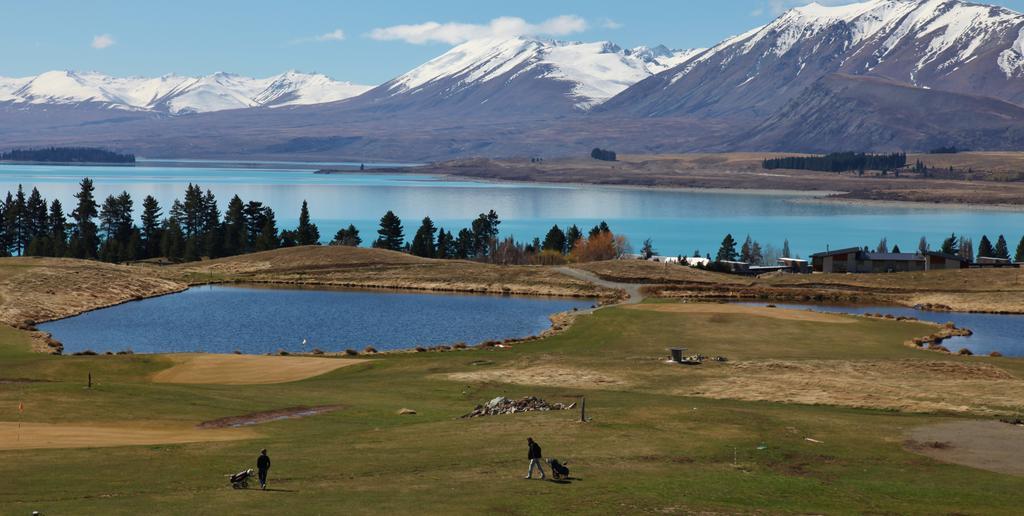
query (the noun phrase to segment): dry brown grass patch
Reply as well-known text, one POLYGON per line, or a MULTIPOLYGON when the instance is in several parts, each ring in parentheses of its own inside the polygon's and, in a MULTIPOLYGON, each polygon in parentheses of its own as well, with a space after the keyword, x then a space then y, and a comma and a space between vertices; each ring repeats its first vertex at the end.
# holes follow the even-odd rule
POLYGON ((367 360, 306 357, 247 355, 182 354, 168 356, 175 363, 172 367, 158 372, 152 377, 152 381, 158 383, 240 385, 269 384, 291 382, 313 377, 344 367, 366 362, 367 360))
POLYGON ((955 361, 905 359, 880 361, 856 360, 852 361, 834 360, 781 361, 775 360, 739 362, 725 365, 721 375, 676 393, 724 399, 830 405, 897 410, 912 412, 947 412, 989 414, 1009 413, 1024 409, 1024 383, 1005 370, 985 363, 967 363, 955 361))

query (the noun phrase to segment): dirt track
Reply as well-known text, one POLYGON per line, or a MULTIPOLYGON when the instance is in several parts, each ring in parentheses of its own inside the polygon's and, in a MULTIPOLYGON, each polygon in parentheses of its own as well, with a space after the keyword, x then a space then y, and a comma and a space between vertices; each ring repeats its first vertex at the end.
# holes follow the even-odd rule
POLYGON ((721 303, 714 304, 708 303, 678 303, 676 304, 648 304, 625 307, 626 309, 659 312, 680 313, 717 314, 731 314, 764 317, 787 320, 840 324, 851 324, 857 322, 853 317, 801 310, 782 309, 721 303))
POLYGON ((291 382, 313 377, 344 367, 366 362, 360 359, 341 359, 306 357, 243 355, 182 354, 167 356, 176 363, 172 366, 155 374, 151 380, 157 383, 241 385, 268 384, 291 382))
POLYGON ((1019 476, 1024 476, 1024 427, 993 421, 975 421, 956 421, 918 427, 908 432, 908 441, 904 444, 907 450, 927 456, 937 460, 995 472, 1019 476))
POLYGON ((239 440, 252 438, 256 436, 254 432, 243 429, 219 429, 203 430, 190 425, 169 425, 165 423, 144 425, 133 422, 100 425, 74 424, 22 423, 20 430, 17 422, 0 422, 0 450, 107 447, 239 440))

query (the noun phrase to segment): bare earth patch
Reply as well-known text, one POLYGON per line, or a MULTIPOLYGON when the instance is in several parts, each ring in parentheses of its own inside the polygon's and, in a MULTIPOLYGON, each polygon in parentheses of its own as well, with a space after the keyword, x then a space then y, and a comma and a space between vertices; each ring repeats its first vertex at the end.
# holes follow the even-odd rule
POLYGON ((155 374, 151 380, 157 383, 243 385, 285 383, 313 377, 344 367, 366 362, 368 360, 280 356, 247 355, 185 354, 167 356, 176 363, 171 367, 155 374))
POLYGON ((302 406, 258 412, 237 416, 233 416, 202 422, 196 426, 201 429, 220 428, 236 428, 287 419, 292 419, 308 417, 343 409, 343 405, 324 405, 311 407, 302 406))
POLYGON ((723 376, 707 380, 678 394, 724 399, 830 405, 897 410, 911 412, 946 412, 988 414, 1013 413, 1024 409, 1024 382, 1002 369, 988 364, 913 360, 868 361, 818 360, 794 361, 767 360, 754 362, 739 362, 725 365, 723 376))
POLYGON ((127 422, 116 424, 76 424, 22 423, 20 429, 17 422, 0 422, 0 450, 113 447, 121 446, 192 443, 197 442, 215 442, 253 438, 257 434, 245 429, 218 429, 206 430, 187 425, 169 425, 165 423, 142 425, 132 422, 127 422))
POLYGON ((955 421, 918 427, 908 432, 905 448, 913 452, 946 462, 994 472, 1020 476, 1024 476, 1024 427, 993 421, 955 421))
POLYGON ((845 324, 853 324, 857 320, 846 316, 801 310, 782 309, 722 303, 678 303, 676 304, 647 304, 626 306, 625 309, 672 313, 707 314, 733 314, 764 317, 787 320, 828 323, 845 324))
POLYGON ((491 382, 527 385, 556 385, 584 389, 616 389, 630 386, 629 382, 620 377, 607 373, 572 367, 563 367, 555 365, 546 365, 507 369, 495 369, 467 372, 451 373, 444 376, 448 379, 466 383, 481 382, 491 382))

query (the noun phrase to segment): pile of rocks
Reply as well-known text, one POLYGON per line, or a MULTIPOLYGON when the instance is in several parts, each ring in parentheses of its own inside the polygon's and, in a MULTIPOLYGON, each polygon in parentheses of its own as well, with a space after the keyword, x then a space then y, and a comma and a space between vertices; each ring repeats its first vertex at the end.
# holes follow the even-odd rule
POLYGON ((463 418, 470 418, 535 411, 569 410, 575 407, 576 403, 567 404, 559 403, 551 403, 533 396, 529 396, 518 400, 511 400, 504 397, 498 397, 491 400, 483 405, 479 405, 471 412, 461 417, 463 418))

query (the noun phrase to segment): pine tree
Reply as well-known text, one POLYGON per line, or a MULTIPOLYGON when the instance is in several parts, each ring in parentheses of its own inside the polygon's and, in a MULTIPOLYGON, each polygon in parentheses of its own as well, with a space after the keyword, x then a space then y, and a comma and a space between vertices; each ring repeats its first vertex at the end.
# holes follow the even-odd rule
POLYGON ((80 191, 75 196, 78 202, 71 215, 74 222, 70 252, 72 257, 91 259, 96 258, 99 242, 98 229, 94 221, 98 214, 98 206, 94 197, 94 188, 92 180, 84 177, 80 184, 80 191))
POLYGON ((1024 263, 1024 237, 1022 237, 1020 242, 1017 247, 1014 261, 1018 263, 1024 263))
POLYGON ((147 258, 157 257, 161 251, 160 243, 161 229, 161 225, 160 220, 162 216, 162 212, 158 200, 151 195, 147 195, 143 201, 142 206, 141 223, 142 221, 141 234, 142 257, 147 258))
POLYGON ((784 242, 781 254, 781 257, 786 258, 791 258, 791 256, 790 245, 788 239, 785 239, 784 242))
POLYGON ((37 188, 33 188, 31 193, 26 203, 26 228, 29 241, 41 237, 45 237, 49 230, 47 205, 37 188))
POLYGON ((474 256, 479 258, 486 257, 492 244, 496 241, 499 231, 498 227, 501 223, 497 213, 492 209, 486 214, 481 213, 476 220, 472 222, 471 226, 473 237, 473 248, 474 256))
POLYGON ((63 207, 59 200, 55 199, 51 203, 48 217, 49 233, 49 250, 48 255, 58 257, 63 257, 67 252, 67 220, 64 214, 63 207))
POLYGON ((548 251, 554 251, 563 254, 566 252, 567 246, 567 242, 566 234, 555 224, 547 233, 541 245, 541 249, 548 251))
POLYGON ((254 250, 256 247, 257 240, 262 230, 266 223, 266 209, 260 201, 249 201, 243 208, 244 219, 246 226, 246 238, 243 248, 246 252, 254 250))
POLYGON ((577 243, 583 236, 582 232, 574 223, 566 232, 566 253, 571 252, 575 247, 577 243))
POLYGON ((458 241, 451 231, 444 231, 445 234, 443 240, 444 249, 441 249, 442 243, 441 239, 439 237, 438 248, 439 258, 442 253, 444 258, 449 259, 457 258, 459 254, 458 241))
POLYGON ((641 253, 641 257, 646 260, 651 258, 657 253, 653 247, 653 242, 651 238, 646 238, 643 243, 641 253))
POLYGON ((30 238, 28 234, 26 199, 22 185, 19 184, 16 194, 13 201, 7 201, 6 223, 11 244, 11 254, 19 256, 23 255, 27 248, 30 238))
POLYGON ((173 261, 177 261, 183 258, 185 251, 185 239, 180 225, 175 218, 170 218, 165 221, 165 226, 162 231, 163 236, 161 240, 161 254, 168 259, 173 261))
POLYGON ((456 241, 456 251, 455 256, 461 259, 469 259, 475 257, 474 242, 474 235, 469 229, 464 228, 459 231, 456 241))
POLYGON ((186 239, 191 239, 200 236, 203 232, 203 225, 206 220, 205 201, 202 190, 198 184, 194 185, 190 182, 186 189, 184 201, 182 205, 183 217, 179 220, 186 239))
POLYGON ((411 246, 411 253, 416 256, 431 258, 435 257, 436 250, 435 235, 437 229, 429 217, 425 217, 422 221, 421 225, 414 236, 411 246))
POLYGON ((749 263, 756 265, 764 265, 764 254, 760 244, 756 241, 753 241, 751 248, 751 254, 749 263))
POLYGON ((310 245, 319 245, 320 235, 317 225, 310 222, 310 217, 307 203, 304 199, 300 210, 299 223, 296 232, 296 243, 301 246, 310 245))
POLYGON ((224 237, 223 254, 227 256, 232 256, 240 254, 246 251, 248 239, 248 225, 245 212, 245 205, 239 196, 235 194, 229 202, 224 218, 224 237))
POLYGON ((362 239, 360 238, 358 229, 352 224, 351 224, 346 228, 339 229, 330 245, 335 245, 357 247, 362 243, 362 239))
POLYGON ((224 227, 220 220, 221 215, 219 209, 215 196, 210 190, 207 190, 203 202, 204 218, 202 226, 203 253, 210 258, 216 258, 224 256, 224 246, 225 242, 224 227))
POLYGON ((737 257, 738 257, 736 249, 736 242, 731 234, 727 234, 722 243, 716 257, 716 261, 736 261, 737 257))
POLYGON ((1008 246, 1007 242, 1003 234, 998 236, 997 242, 994 249, 994 257, 1002 259, 1009 259, 1010 257, 1008 246))
POLYGON ((892 253, 896 254, 900 254, 901 252, 901 251, 898 244, 896 246, 895 244, 892 250, 892 253))
POLYGON ((744 242, 741 247, 740 254, 740 261, 747 263, 753 263, 752 258, 752 240, 750 236, 751 235, 747 235, 744 242))
POLYGON ((401 251, 404 245, 404 229, 399 217, 389 210, 380 220, 380 229, 378 229, 378 239, 373 243, 373 247, 378 248, 396 251, 401 251))
POLYGON ((941 252, 946 254, 953 255, 959 255, 960 250, 959 245, 959 239, 954 232, 949 238, 945 239, 943 243, 941 248, 941 252))
POLYGON ((434 257, 440 259, 448 259, 452 257, 448 253, 451 246, 448 240, 448 235, 446 231, 443 227, 440 227, 438 231, 434 254, 434 257))
POLYGON ((994 249, 987 235, 983 235, 978 246, 977 257, 995 257, 994 249))
POLYGON ((270 207, 263 209, 263 225, 255 244, 255 251, 264 251, 276 249, 280 246, 280 241, 274 212, 270 207))
POLYGON ((929 245, 927 241, 926 237, 922 236, 919 241, 918 250, 919 255, 926 255, 929 250, 929 245))

